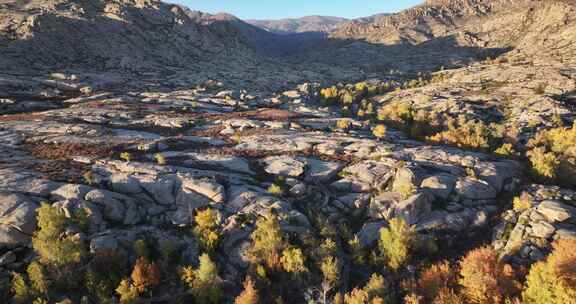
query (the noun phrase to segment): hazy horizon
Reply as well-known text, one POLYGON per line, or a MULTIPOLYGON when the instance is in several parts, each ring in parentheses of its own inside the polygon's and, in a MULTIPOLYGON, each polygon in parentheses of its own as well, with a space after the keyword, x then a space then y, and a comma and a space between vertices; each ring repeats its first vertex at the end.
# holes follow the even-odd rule
POLYGON ((172 0, 168 2, 185 5, 191 9, 205 12, 215 14, 224 12, 232 14, 242 19, 264 20, 275 19, 300 18, 313 15, 340 17, 351 19, 360 18, 382 13, 393 13, 425 2, 420 0, 412 0, 385 2, 375 0, 341 1, 337 2, 321 0, 315 1, 308 1, 298 0, 287 2, 280 1, 276 2, 245 0, 238 0, 234 1, 226 0, 172 0))

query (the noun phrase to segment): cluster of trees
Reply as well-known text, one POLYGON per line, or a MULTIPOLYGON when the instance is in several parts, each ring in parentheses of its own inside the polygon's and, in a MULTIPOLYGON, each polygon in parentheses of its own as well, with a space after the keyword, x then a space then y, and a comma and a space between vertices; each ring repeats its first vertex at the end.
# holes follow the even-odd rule
MULTIPOLYGON (((525 303, 530 304, 567 304, 574 300, 576 289, 576 240, 559 240, 554 245, 554 249, 547 259, 534 265, 526 275, 503 262, 495 251, 488 246, 473 250, 457 261, 432 262, 426 257, 437 256, 438 247, 431 239, 420 235, 402 219, 391 219, 387 227, 381 228, 377 248, 362 248, 348 225, 335 226, 319 216, 312 221, 317 232, 305 236, 286 233, 282 230, 280 218, 272 213, 257 219, 251 237, 251 243, 246 253, 250 265, 240 282, 227 282, 221 278, 218 262, 223 254, 218 252, 221 229, 221 217, 217 210, 207 209, 197 212, 193 233, 199 241, 202 251, 198 266, 180 265, 177 256, 178 249, 168 244, 154 244, 144 239, 134 242, 130 258, 112 250, 91 255, 80 236, 86 220, 82 212, 66 214, 56 207, 44 203, 38 210, 38 230, 33 239, 33 245, 38 257, 30 263, 24 273, 15 273, 12 282, 13 302, 18 303, 140 303, 147 298, 192 303, 222 303, 233 299, 236 304, 279 303, 331 303, 354 304, 405 303, 415 304, 466 303, 489 304, 525 303)), ((524 206, 521 196, 514 205, 524 206)))

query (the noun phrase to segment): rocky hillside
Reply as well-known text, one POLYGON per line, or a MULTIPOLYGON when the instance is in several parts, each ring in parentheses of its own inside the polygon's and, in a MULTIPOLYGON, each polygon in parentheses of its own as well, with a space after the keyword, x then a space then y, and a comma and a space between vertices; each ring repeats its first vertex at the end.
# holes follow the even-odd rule
POLYGON ((331 31, 338 27, 341 24, 348 20, 344 18, 327 16, 306 16, 306 17, 291 19, 269 20, 249 20, 245 21, 268 31, 280 34, 300 33, 307 32, 313 32, 326 33, 331 31))
MULTIPOLYGON (((326 77, 317 72, 308 71, 308 75, 297 75, 293 66, 287 66, 274 60, 269 60, 260 54, 276 51, 272 47, 278 40, 275 36, 236 19, 198 16, 181 7, 154 0, 98 1, 66 0, 56 1, 34 0, 30 1, 3 1, 0 5, 0 64, 3 68, 2 72, 13 75, 45 75, 57 71, 72 71, 77 75, 90 76, 90 82, 100 85, 104 82, 113 83, 125 83, 131 80, 130 75, 137 73, 140 80, 161 78, 165 81, 171 78, 176 78, 172 85, 178 86, 181 79, 190 79, 197 83, 218 77, 240 87, 257 86, 261 88, 285 85, 287 81, 315 78, 319 80, 326 77)), ((15 85, 0 84, 6 91, 15 85)), ((305 67, 296 69, 307 73, 305 67)), ((342 70, 333 74, 342 76, 342 70)))
POLYGON ((0 27, 2 50, 2 66, 12 69, 17 69, 25 66, 32 69, 37 68, 89 67, 102 70, 117 68, 138 71, 158 69, 163 66, 200 66, 217 59, 251 57, 249 50, 239 42, 232 29, 219 33, 199 24, 187 16, 180 7, 153 0, 133 1, 49 1, 35 0, 33 1, 4 1, 0 13, 2 17, 0 27))
POLYGON ((459 45, 471 47, 496 48, 517 47, 528 50, 543 51, 547 49, 556 49, 563 46, 562 41, 568 41, 573 32, 572 28, 574 16, 573 1, 493 0, 428 0, 425 4, 388 16, 379 16, 373 20, 363 21, 352 21, 339 27, 332 33, 332 37, 367 41, 371 43, 390 45, 399 44, 419 44, 444 37, 452 36, 459 45))

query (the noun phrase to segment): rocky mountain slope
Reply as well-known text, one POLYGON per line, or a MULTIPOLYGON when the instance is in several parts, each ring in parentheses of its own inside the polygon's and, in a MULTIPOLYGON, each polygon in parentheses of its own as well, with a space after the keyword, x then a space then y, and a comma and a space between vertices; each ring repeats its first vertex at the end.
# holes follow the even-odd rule
MULTIPOLYGON (((226 19, 218 21, 216 17, 200 18, 179 6, 156 1, 86 1, 78 0, 56 1, 35 0, 31 1, 3 1, 0 8, 0 63, 4 68, 2 72, 12 75, 45 75, 51 72, 73 71, 77 75, 84 75, 97 85, 101 85, 104 78, 109 82, 130 82, 126 75, 139 74, 139 80, 146 78, 176 78, 175 87, 181 79, 189 79, 196 83, 219 77, 239 87, 260 86, 261 88, 278 85, 295 79, 315 78, 319 80, 326 76, 302 66, 296 74, 294 67, 263 57, 258 51, 266 53, 272 51, 271 46, 279 39, 244 23, 238 26, 239 21, 226 19)), ((333 75, 342 75, 342 71, 337 71, 333 75)))
MULTIPOLYGON (((499 303, 530 298, 520 287, 531 264, 546 259, 558 240, 576 240, 576 9, 573 1, 485 0, 434 0, 400 13, 353 21, 331 32, 331 40, 275 54, 274 45, 294 39, 268 32, 228 15, 209 15, 154 0, 0 1, 0 72, 0 302, 108 303, 138 301, 145 303, 232 303, 242 290, 260 291, 260 302, 327 303, 358 297, 360 302, 389 298, 400 303, 448 303, 441 295, 466 303, 473 302, 460 269, 469 250, 485 246, 495 259, 482 261, 502 268, 498 282, 486 288, 503 297, 499 303), (423 288, 428 267, 445 260, 446 277, 453 277, 440 291, 423 288), (509 290, 496 286, 507 279, 509 290)), ((550 285, 564 277, 552 272, 550 285)), ((572 283, 561 287, 574 292, 572 283)), ((576 260, 573 251, 563 255, 576 260)))
POLYGON ((305 16, 307 17, 289 19, 271 20, 247 20, 247 22, 271 32, 279 34, 301 33, 306 32, 329 32, 333 30, 343 23, 347 21, 347 19, 339 17, 323 16, 305 16))

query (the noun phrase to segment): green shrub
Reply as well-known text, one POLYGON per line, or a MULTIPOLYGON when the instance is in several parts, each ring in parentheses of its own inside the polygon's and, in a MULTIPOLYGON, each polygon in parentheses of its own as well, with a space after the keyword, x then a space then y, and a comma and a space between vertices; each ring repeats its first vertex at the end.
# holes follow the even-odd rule
POLYGON ((554 153, 550 152, 546 152, 545 148, 541 147, 537 147, 527 153, 531 163, 533 172, 536 178, 542 181, 551 181, 557 178, 557 172, 560 165, 560 161, 554 153))
POLYGON ((48 204, 43 204, 37 210, 37 221, 39 229, 35 234, 32 239, 33 246, 35 250, 39 255, 42 262, 51 264, 55 266, 64 266, 79 262, 87 253, 85 246, 82 242, 76 239, 72 236, 63 236, 66 229, 72 224, 72 220, 67 218, 60 210, 48 204))
POLYGON ((394 218, 389 221, 389 228, 382 228, 380 231, 379 248, 381 253, 385 259, 388 266, 393 270, 398 270, 406 261, 410 259, 411 252, 415 246, 417 241, 417 235, 414 229, 407 224, 403 219, 394 218))

